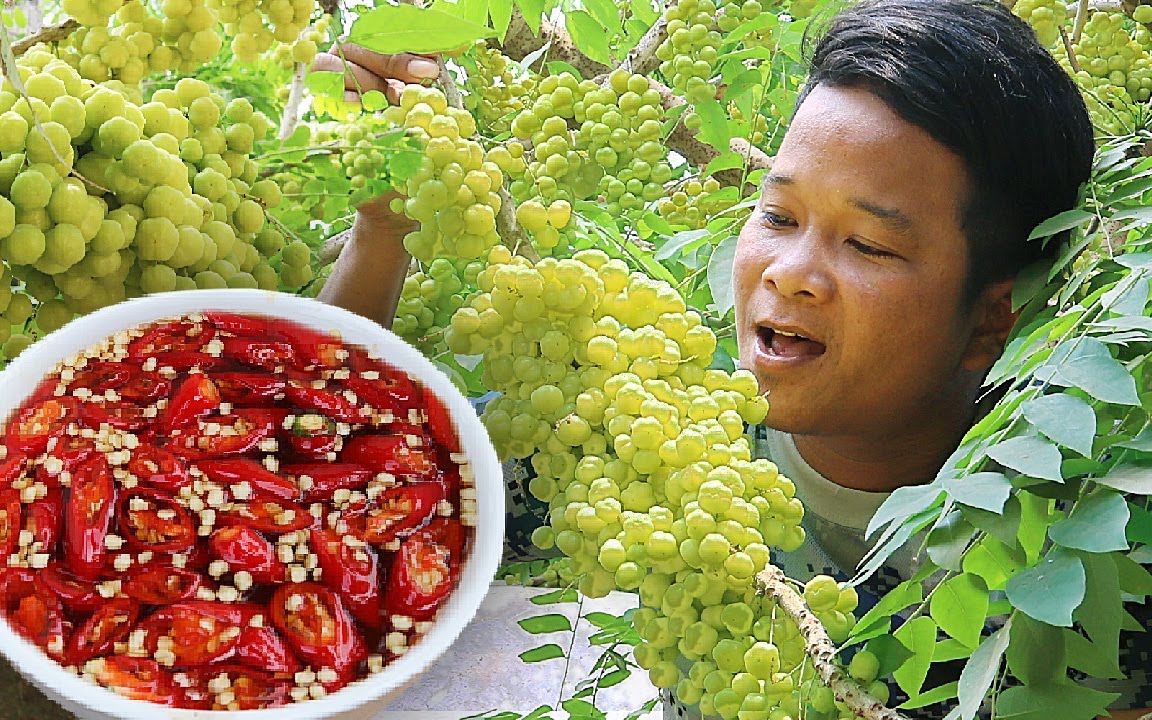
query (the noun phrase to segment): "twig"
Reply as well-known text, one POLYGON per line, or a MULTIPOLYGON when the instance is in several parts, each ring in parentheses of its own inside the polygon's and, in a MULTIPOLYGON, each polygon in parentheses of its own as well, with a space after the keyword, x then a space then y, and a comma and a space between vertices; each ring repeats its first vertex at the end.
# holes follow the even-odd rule
MULTIPOLYGON (((1079 43, 1085 25, 1087 20, 1089 0, 1079 0, 1074 21, 1073 32, 1071 43, 1079 43)), ((1071 47, 1068 47, 1069 56, 1073 58, 1073 63, 1075 63, 1074 55, 1071 51, 1071 47)), ((1065 43, 1068 44, 1068 40, 1065 35, 1065 43)), ((1060 33, 1064 36, 1062 27, 1060 33)))
POLYGON ((837 699, 846 704, 853 713, 867 720, 910 720, 905 716, 888 707, 871 695, 858 683, 839 668, 834 661, 837 650, 820 621, 797 592, 788 585, 787 579, 779 568, 770 565, 756 577, 756 585, 759 592, 775 600, 779 607, 794 620, 807 645, 806 651, 822 681, 832 690, 837 699))
POLYGON ((1074 73, 1079 73, 1081 68, 1075 54, 1072 43, 1067 34, 1064 27, 1059 27, 1059 33, 1069 61, 1074 73))
MULTIPOLYGON (((655 54, 656 50, 668 37, 666 16, 667 18, 667 7, 664 12, 641 38, 621 64, 622 67, 636 74, 648 75, 658 67, 660 62, 655 54)), ((669 4, 669 8, 676 4, 674 0, 669 4)))
POLYGON ((279 132, 279 138, 282 142, 292 136, 300 120, 300 107, 304 99, 305 79, 307 68, 304 63, 296 63, 290 90, 289 98, 286 104, 281 120, 281 124, 279 132))
POLYGON ((61 23, 43 28, 39 31, 12 44, 13 55, 21 55, 38 43, 53 43, 64 39, 81 26, 75 19, 70 19, 61 23))
POLYGON ((351 227, 327 239, 320 248, 318 255, 320 266, 328 265, 336 261, 344 247, 351 237, 351 227))

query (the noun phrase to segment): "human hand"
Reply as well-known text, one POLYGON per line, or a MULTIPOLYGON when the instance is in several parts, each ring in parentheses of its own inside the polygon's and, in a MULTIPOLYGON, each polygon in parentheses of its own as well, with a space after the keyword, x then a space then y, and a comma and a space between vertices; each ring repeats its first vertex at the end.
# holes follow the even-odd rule
POLYGON ((354 44, 345 43, 335 45, 327 52, 317 54, 312 67, 312 71, 331 71, 344 73, 345 87, 345 99, 350 102, 358 102, 361 94, 373 89, 384 93, 390 103, 396 104, 405 85, 435 78, 439 75, 439 67, 435 56, 404 53, 390 55, 375 52, 354 44))

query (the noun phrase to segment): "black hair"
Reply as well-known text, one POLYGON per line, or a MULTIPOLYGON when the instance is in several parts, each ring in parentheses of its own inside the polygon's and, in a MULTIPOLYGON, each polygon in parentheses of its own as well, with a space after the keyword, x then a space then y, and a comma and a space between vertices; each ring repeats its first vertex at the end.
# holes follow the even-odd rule
POLYGON ((1055 256, 1063 238, 1027 241, 1029 234, 1042 220, 1075 206, 1081 184, 1089 178, 1094 154, 1093 132, 1082 96, 1070 77, 1038 42, 1032 28, 995 0, 865 0, 842 11, 826 24, 827 30, 809 52, 810 74, 796 105, 817 85, 863 88, 875 94, 897 114, 961 156, 967 167, 971 185, 959 219, 969 244, 966 295, 970 301, 990 283, 1009 278, 1034 261, 1055 256))

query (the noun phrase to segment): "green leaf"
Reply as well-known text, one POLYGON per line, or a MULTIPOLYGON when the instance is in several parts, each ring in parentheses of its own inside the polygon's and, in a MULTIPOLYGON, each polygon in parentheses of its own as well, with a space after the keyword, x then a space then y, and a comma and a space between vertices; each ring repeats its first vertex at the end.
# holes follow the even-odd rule
POLYGON ((959 571, 963 554, 976 532, 975 528, 965 520, 962 512, 954 509, 937 524, 928 535, 926 548, 930 559, 939 567, 946 570, 959 571))
MULTIPOLYGON (((1130 504, 1129 509, 1131 517, 1126 529, 1126 537, 1132 543, 1141 543, 1152 544, 1152 513, 1138 505, 1130 504)), ((1134 552, 1147 552, 1147 548, 1141 548, 1134 552)))
POLYGON ((418 7, 402 3, 401 5, 384 5, 360 14, 354 22, 349 33, 349 41, 374 51, 386 54, 406 53, 436 53, 455 49, 480 39, 495 36, 494 32, 483 25, 436 9, 418 7))
POLYGON ((932 655, 936 644, 937 624, 932 618, 921 616, 908 621, 892 634, 912 652, 912 656, 893 673, 893 677, 901 688, 910 696, 918 695, 932 662, 932 655))
POLYGON ((1015 676, 1027 684, 1041 684, 1054 682, 1066 676, 1066 653, 1063 630, 1035 620, 1023 613, 1014 617, 1012 637, 1006 652, 1006 658, 1010 669, 1015 676))
POLYGON ((533 634, 541 634, 555 632, 566 632, 572 630, 571 622, 568 617, 558 614, 548 614, 526 618, 517 622, 526 631, 533 634))
POLYGON ((1123 592, 1133 595, 1142 597, 1152 595, 1152 574, 1146 569, 1127 555, 1116 554, 1112 556, 1117 565, 1120 587, 1123 592))
POLYGON ((982 577, 990 590, 997 590, 1003 588, 1006 582, 1024 566, 1025 556, 1022 550, 1010 547, 991 537, 986 537, 966 553, 962 566, 965 572, 973 573, 982 577))
POLYGON ((933 657, 935 663, 949 662, 953 660, 969 658, 973 652, 973 648, 968 647, 953 638, 947 638, 937 642, 933 657))
POLYGON ((677 256, 687 248, 701 244, 710 233, 705 229, 681 231, 673 235, 662 245, 658 249, 653 256, 657 261, 664 261, 677 256))
POLYGON ((1069 667, 1099 678, 1114 679, 1119 678, 1123 675, 1118 664, 1118 654, 1115 647, 1106 652, 1104 648, 1088 639, 1073 629, 1063 629, 1064 639, 1067 661, 1069 667))
POLYGON ((1118 658, 1120 631, 1123 615, 1123 607, 1120 591, 1119 575, 1113 554, 1102 555, 1090 553, 1078 553, 1086 574, 1086 591, 1084 601, 1074 614, 1074 618, 1085 630, 1094 643, 1112 660, 1118 658))
POLYGON ((945 633, 971 648, 978 646, 988 607, 988 589, 983 579, 975 574, 965 573, 945 581, 933 592, 930 604, 930 615, 945 633))
POLYGON ((344 95, 344 73, 332 71, 311 71, 305 77, 305 85, 314 95, 343 100, 344 95))
POLYGON ((900 709, 914 709, 923 707, 956 698, 958 689, 959 681, 954 681, 939 686, 912 698, 897 707, 900 709))
POLYGON ((600 25, 605 30, 612 34, 617 34, 621 32, 620 16, 620 12, 614 3, 610 0, 583 0, 583 6, 600 25))
POLYGON ((730 152, 729 141, 731 137, 728 124, 728 116, 719 102, 710 99, 697 104, 695 110, 702 122, 701 126, 697 133, 698 139, 714 148, 719 153, 730 152))
POLYGON ((1026 419, 1048 438, 1085 456, 1091 457, 1096 428, 1096 416, 1092 407, 1084 399, 1065 393, 1058 393, 1037 398, 1024 404, 1021 408, 1026 419))
POLYGON ((577 602, 579 598, 575 588, 563 588, 533 596, 530 600, 533 604, 542 605, 553 604, 567 602, 577 602))
POLYGON ((1105 490, 1096 492, 1079 500, 1068 517, 1052 525, 1048 534, 1052 541, 1064 547, 1093 552, 1104 552, 1129 549, 1125 531, 1130 516, 1127 504, 1123 497, 1115 492, 1105 490))
POLYGON ((524 652, 519 655, 523 662, 528 663, 535 663, 557 658, 564 658, 565 654, 562 648, 556 644, 547 644, 524 652))
POLYGON ((882 626, 887 629, 892 616, 908 607, 923 601, 923 587, 919 582, 905 581, 898 585, 891 591, 885 595, 868 611, 857 621, 850 635, 851 639, 860 639, 866 632, 882 626))
POLYGON ((622 623, 622 618, 603 612, 591 612, 583 617, 594 626, 602 629, 614 624, 622 623))
POLYGON ((1152 468, 1134 465, 1119 465, 1102 477, 1094 479, 1097 483, 1123 492, 1147 496, 1152 494, 1152 468))
POLYGON ((739 154, 729 150, 720 154, 709 162, 704 171, 704 176, 709 176, 719 171, 740 168, 744 166, 744 158, 739 154))
POLYGON ((515 0, 515 4, 521 11, 526 23, 535 35, 539 35, 544 9, 548 0, 515 0))
POLYGON ((1059 214, 1040 223, 1029 235, 1028 240, 1046 237, 1078 226, 1093 218, 1095 214, 1079 209, 1073 209, 1059 214))
POLYGON ((511 21, 513 6, 512 0, 489 0, 489 13, 492 21, 492 25, 501 41, 505 38, 511 21))
POLYGON ((1058 448, 1051 442, 1038 436, 1024 436, 1007 439, 991 447, 986 451, 989 457, 1004 466, 1031 477, 1063 482, 1060 467, 1062 459, 1058 448))
POLYGON ((623 669, 619 669, 614 671, 607 673, 597 681, 597 687, 602 689, 611 687, 617 685, 632 676, 631 670, 623 669))
POLYGON ((892 635, 886 634, 874 638, 868 641, 865 649, 874 654, 880 662, 878 676, 883 677, 888 676, 914 654, 901 642, 892 635))
POLYGON ((1012 489, 1012 485, 1009 479, 1001 473, 993 472, 979 472, 968 476, 949 480, 944 484, 947 492, 956 502, 972 507, 996 513, 1001 513, 1012 489))
POLYGON ((1051 522, 1050 514, 1054 502, 1029 492, 1022 492, 1017 495, 1021 508, 1021 519, 1017 535, 1021 547, 1025 553, 1027 563, 1032 564, 1040 557, 1040 553, 1047 540, 1047 532, 1051 522))
POLYGON ((1135 381, 1126 368, 1112 356, 1106 345, 1092 337, 1081 337, 1057 347, 1043 367, 1037 369, 1035 377, 1063 386, 1078 387, 1093 397, 1104 402, 1126 405, 1139 405, 1135 381))
POLYGON ((564 701, 561 705, 570 715, 569 720, 602 720, 606 717, 604 713, 589 702, 581 699, 574 698, 564 701))
POLYGON ((1055 717, 1064 720, 1091 720, 1102 714, 1105 710, 1121 694, 1103 692, 1073 684, 1066 683, 1054 685, 1026 686, 1009 688, 999 695, 996 702, 997 720, 1050 720, 1055 717))
POLYGON ((1010 547, 1016 547, 1018 542, 1017 535, 1021 521, 1020 502, 1016 496, 1010 496, 1003 508, 1002 513, 996 513, 969 507, 965 507, 961 510, 968 521, 972 524, 1010 547))
POLYGON ((999 670, 1000 664, 1009 642, 1012 623, 1011 617, 1006 624, 983 641, 965 665, 961 673, 958 686, 958 703, 955 713, 963 720, 973 720, 999 670))
POLYGON ((587 12, 577 10, 567 13, 565 17, 566 26, 570 32, 574 45, 589 58, 599 63, 607 65, 611 64, 611 57, 609 47, 609 38, 603 27, 587 12))
POLYGON ((1086 576, 1083 564, 1073 553, 1055 547, 1035 565, 1020 571, 1007 581, 1005 592, 1013 606, 1037 620, 1059 627, 1071 627, 1073 621, 1072 613, 1083 601, 1086 590, 1086 576))
POLYGON ((742 95, 763 83, 763 77, 760 71, 750 69, 742 72, 728 84, 724 92, 724 99, 731 102, 739 99, 742 95))
POLYGON ((732 279, 732 270, 737 244, 737 236, 730 236, 723 239, 714 250, 709 260, 707 272, 708 284, 719 315, 723 318, 734 306, 734 301, 732 279))
POLYGON ((935 505, 941 495, 942 487, 935 482, 927 485, 905 486, 899 488, 892 493, 877 510, 869 522, 866 532, 866 539, 870 539, 875 532, 894 520, 901 521, 926 509, 935 505))

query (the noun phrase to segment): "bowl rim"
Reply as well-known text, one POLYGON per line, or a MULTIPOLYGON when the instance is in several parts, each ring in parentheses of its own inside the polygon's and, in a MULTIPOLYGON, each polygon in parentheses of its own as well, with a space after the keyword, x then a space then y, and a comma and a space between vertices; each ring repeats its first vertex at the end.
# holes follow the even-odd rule
POLYGON ((441 608, 431 630, 412 649, 377 673, 372 674, 322 698, 262 710, 218 711, 177 709, 126 697, 74 674, 14 631, 6 621, 0 621, 0 650, 17 670, 53 699, 59 695, 92 711, 127 720, 207 720, 317 720, 353 710, 399 690, 443 655, 475 616, 495 576, 502 554, 505 512, 502 468, 493 446, 472 405, 440 369, 408 343, 378 323, 344 309, 306 297, 275 291, 242 289, 184 291, 146 295, 102 308, 76 319, 31 345, 0 373, 0 419, 6 423, 51 367, 122 330, 146 323, 196 312, 217 311, 260 314, 290 320, 318 330, 337 330, 345 342, 357 344, 421 381, 443 401, 456 425, 462 448, 474 470, 478 506, 472 546, 456 589, 441 608), (18 392, 10 388, 15 382, 23 385, 18 392))

